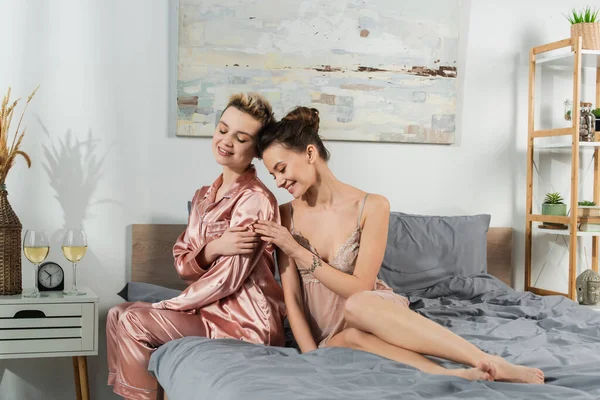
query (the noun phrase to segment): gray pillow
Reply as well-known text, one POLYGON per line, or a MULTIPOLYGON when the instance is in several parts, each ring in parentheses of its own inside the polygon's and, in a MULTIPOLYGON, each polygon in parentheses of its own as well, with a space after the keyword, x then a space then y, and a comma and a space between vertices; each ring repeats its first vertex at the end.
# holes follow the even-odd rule
POLYGON ((152 303, 173 298, 179 295, 181 291, 143 282, 128 282, 118 294, 122 298, 127 301, 133 302, 137 301, 148 302, 152 303))
POLYGON ((388 238, 384 259, 378 277, 391 286, 398 294, 426 288, 453 276, 469 276, 487 272, 487 232, 489 227, 491 216, 486 214, 467 216, 440 216, 414 215, 397 212, 390 213, 388 238))

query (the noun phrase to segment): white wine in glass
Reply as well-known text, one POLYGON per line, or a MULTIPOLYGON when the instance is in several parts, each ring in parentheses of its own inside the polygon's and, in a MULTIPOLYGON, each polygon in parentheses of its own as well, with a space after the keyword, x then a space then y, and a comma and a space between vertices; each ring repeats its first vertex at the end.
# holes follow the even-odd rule
POLYGON ((73 267, 73 281, 71 290, 62 292, 65 295, 85 295, 86 293, 78 290, 77 285, 77 263, 85 256, 87 249, 87 241, 86 236, 83 230, 68 230, 65 235, 62 246, 62 252, 66 259, 72 263, 73 267))
POLYGON ((27 230, 23 242, 23 248, 25 256, 34 266, 34 288, 32 292, 23 294, 24 297, 46 297, 49 295, 40 293, 38 287, 38 280, 37 278, 39 265, 45 260, 49 253, 49 244, 48 235, 43 231, 27 230))

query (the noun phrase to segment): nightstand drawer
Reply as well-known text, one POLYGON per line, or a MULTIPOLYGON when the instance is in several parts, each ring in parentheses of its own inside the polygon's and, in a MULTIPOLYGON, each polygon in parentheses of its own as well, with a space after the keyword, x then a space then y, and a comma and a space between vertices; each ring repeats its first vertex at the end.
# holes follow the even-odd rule
POLYGON ((67 304, 23 304, 5 305, 0 307, 0 354, 65 352, 72 351, 83 351, 94 350, 95 314, 95 303, 69 303, 67 304))
POLYGON ((49 317, 61 317, 82 316, 82 303, 73 303, 69 304, 27 304, 5 305, 0 307, 0 320, 11 319, 24 319, 29 316, 34 318, 42 316, 49 317))

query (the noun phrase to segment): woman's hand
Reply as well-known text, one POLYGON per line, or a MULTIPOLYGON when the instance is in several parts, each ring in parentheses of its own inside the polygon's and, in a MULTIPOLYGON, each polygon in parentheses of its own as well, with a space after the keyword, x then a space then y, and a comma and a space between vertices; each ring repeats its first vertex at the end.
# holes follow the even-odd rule
POLYGON ((246 228, 240 227, 232 227, 234 228, 229 228, 223 233, 221 237, 213 241, 217 246, 216 251, 219 255, 226 256, 245 255, 253 253, 259 241, 258 236, 255 232, 250 231, 246 228))
POLYGON ((295 254, 300 246, 292 236, 287 228, 272 221, 258 220, 254 225, 254 231, 260 235, 260 239, 268 243, 273 243, 285 253, 289 258, 294 258, 295 254))

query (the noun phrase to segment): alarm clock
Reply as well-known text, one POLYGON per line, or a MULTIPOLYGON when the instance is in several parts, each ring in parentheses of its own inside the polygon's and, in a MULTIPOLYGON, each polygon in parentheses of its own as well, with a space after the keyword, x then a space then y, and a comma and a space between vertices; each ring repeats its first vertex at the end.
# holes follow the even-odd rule
POLYGON ((64 272, 61 266, 54 262, 49 261, 41 264, 38 269, 37 282, 38 280, 38 289, 41 293, 41 291, 60 291, 64 290, 64 272))

